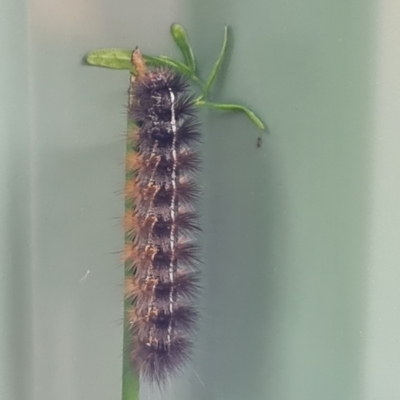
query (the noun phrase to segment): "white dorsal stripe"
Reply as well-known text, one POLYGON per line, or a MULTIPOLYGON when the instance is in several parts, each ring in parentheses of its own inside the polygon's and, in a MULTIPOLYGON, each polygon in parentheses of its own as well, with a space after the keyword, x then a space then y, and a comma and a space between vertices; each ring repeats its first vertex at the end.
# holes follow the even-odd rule
MULTIPOLYGON (((169 267, 169 277, 171 286, 169 296, 169 310, 171 317, 173 312, 173 305, 174 301, 173 294, 174 272, 176 237, 176 232, 175 234, 176 226, 175 224, 176 220, 176 198, 177 176, 176 170, 177 164, 177 147, 176 143, 177 139, 177 126, 175 114, 175 96, 171 88, 168 88, 171 102, 171 127, 173 136, 171 149, 173 165, 172 166, 171 178, 172 194, 170 210, 171 223, 170 238, 171 257, 169 267)), ((169 346, 171 341, 172 323, 172 317, 169 323, 167 340, 169 346)))

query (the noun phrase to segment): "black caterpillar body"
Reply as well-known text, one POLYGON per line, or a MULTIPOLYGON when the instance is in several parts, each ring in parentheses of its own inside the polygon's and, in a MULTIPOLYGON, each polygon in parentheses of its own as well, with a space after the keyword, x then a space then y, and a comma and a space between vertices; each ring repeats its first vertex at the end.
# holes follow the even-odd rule
POLYGON ((129 271, 126 283, 126 298, 131 304, 128 319, 131 335, 131 361, 143 380, 162 384, 181 369, 190 357, 192 349, 191 337, 197 321, 198 313, 193 302, 198 292, 197 251, 195 243, 195 233, 199 229, 194 207, 199 192, 194 180, 200 161, 195 147, 199 139, 199 134, 192 97, 188 93, 188 82, 176 72, 166 68, 147 69, 139 51, 135 50, 132 57, 137 74, 131 89, 132 96, 129 112, 137 127, 133 133, 134 149, 127 153, 126 211, 125 220, 126 243, 125 260, 129 271))

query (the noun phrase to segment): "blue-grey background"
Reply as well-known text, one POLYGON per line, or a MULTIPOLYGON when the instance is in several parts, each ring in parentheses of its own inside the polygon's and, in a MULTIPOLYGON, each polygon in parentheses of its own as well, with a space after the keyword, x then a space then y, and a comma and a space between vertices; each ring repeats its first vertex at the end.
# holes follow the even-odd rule
MULTIPOLYGON (((200 307, 203 316, 192 365, 162 399, 268 400, 394 400, 400 391, 399 241, 400 227, 400 133, 400 51, 400 4, 395 0, 249 0, 132 0, 0 0, 0 219, 0 398, 6 400, 115 400, 121 397, 122 357, 122 269, 119 252, 123 246, 121 220, 123 209, 125 107, 128 73, 83 66, 82 59, 88 50, 104 47, 141 47, 146 54, 179 56, 168 32, 172 22, 181 22, 188 31, 203 79, 207 76, 218 54, 225 22, 232 28, 229 56, 212 96, 215 101, 244 103, 255 110, 268 125, 268 134, 262 133, 243 116, 206 111, 201 114, 204 133, 201 216, 203 226, 204 294, 200 307), (262 148, 256 148, 257 136, 263 136, 262 148)), ((142 399, 162 398, 143 389, 142 399)))

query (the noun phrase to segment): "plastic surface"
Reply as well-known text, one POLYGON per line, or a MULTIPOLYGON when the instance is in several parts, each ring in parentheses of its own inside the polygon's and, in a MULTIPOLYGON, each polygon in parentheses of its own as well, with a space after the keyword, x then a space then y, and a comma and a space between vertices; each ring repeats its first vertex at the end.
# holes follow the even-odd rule
MULTIPOLYGON (((127 73, 83 66, 81 60, 87 51, 102 47, 133 47, 138 45, 149 54, 178 55, 169 34, 170 23, 178 21, 187 28, 202 76, 208 75, 219 49, 225 22, 231 26, 230 56, 213 96, 217 101, 241 101, 256 111, 268 125, 269 134, 262 134, 244 116, 204 111, 204 169, 200 178, 204 189, 201 209, 203 226, 204 294, 200 305, 203 315, 193 365, 162 399, 373 400, 392 400, 400 393, 399 290, 399 184, 400 28, 397 20, 400 10, 398 1, 323 0, 255 1, 86 1, 1 1, 0 114, 0 219, 0 398, 6 400, 113 400, 121 398, 122 348, 122 269, 117 252, 124 246, 120 218, 123 214, 123 167, 127 73), (256 146, 258 136, 263 136, 261 149, 256 146)), ((142 399, 160 398, 143 388, 142 399)))

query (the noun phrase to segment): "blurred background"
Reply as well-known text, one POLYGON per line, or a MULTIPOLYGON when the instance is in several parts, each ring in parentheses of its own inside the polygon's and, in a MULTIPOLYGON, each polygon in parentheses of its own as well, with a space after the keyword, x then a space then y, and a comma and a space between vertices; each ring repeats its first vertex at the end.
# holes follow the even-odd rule
POLYGON ((251 0, 247 2, 236 0, 117 0, 0 0, 0 165, 0 397, 5 400, 113 400, 121 398, 122 354, 123 268, 121 264, 125 136, 128 73, 85 66, 82 59, 89 50, 105 47, 133 48, 138 44, 145 54, 180 57, 168 31, 172 22, 180 22, 187 30, 198 63, 199 75, 205 80, 217 57, 222 41, 224 23, 230 26, 230 40, 227 58, 211 97, 214 101, 242 103, 254 110, 269 127, 263 133, 241 114, 201 111, 204 137, 201 204, 203 277, 202 319, 193 362, 180 379, 174 381, 163 396, 142 387, 142 399, 201 400, 311 400, 394 400, 400 392, 399 288, 400 186, 400 113, 400 4, 395 0, 251 0), (262 136, 262 146, 257 148, 257 137, 262 136))

